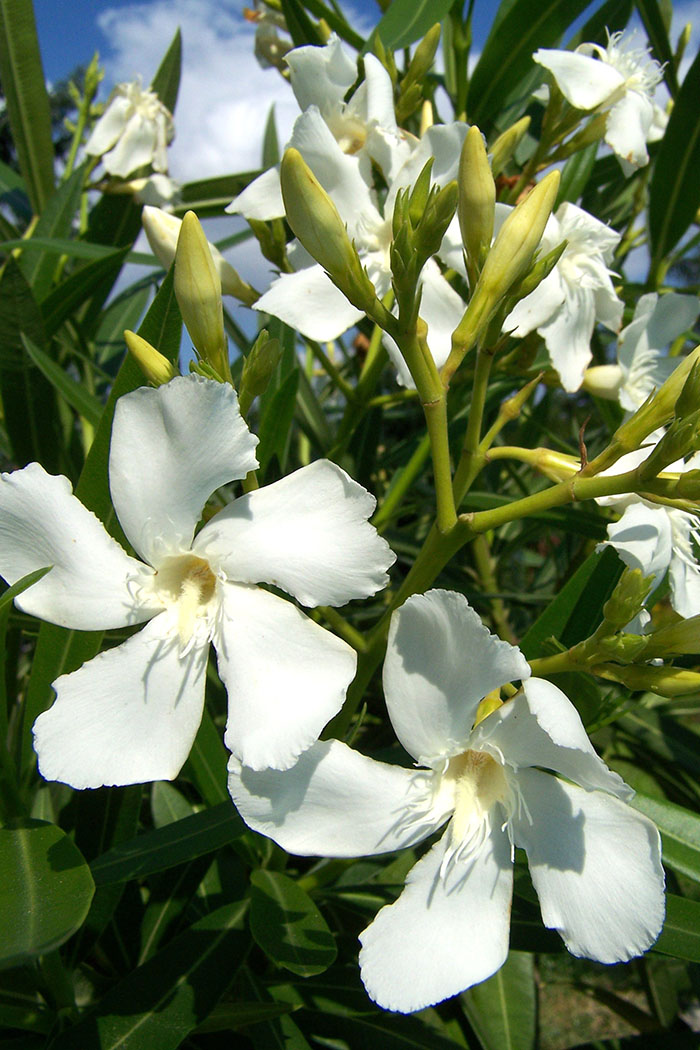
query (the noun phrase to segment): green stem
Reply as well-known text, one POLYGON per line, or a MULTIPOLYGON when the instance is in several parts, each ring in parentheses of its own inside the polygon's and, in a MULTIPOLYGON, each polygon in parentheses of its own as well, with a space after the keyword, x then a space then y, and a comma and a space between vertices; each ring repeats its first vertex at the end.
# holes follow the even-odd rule
POLYGON ((431 452, 430 435, 426 432, 407 463, 396 475, 391 487, 381 506, 372 520, 372 524, 381 533, 396 512, 412 484, 420 474, 431 452))
POLYGON ((472 548, 476 568, 483 588, 487 595, 490 594, 490 607, 493 623, 499 636, 515 645, 517 640, 508 620, 507 609, 503 599, 497 596, 498 585, 494 570, 490 544, 485 534, 481 534, 475 537, 472 548))
POLYGON ((453 493, 447 422, 446 399, 443 395, 438 401, 423 405, 431 448, 433 464, 437 511, 437 529, 445 535, 456 525, 457 517, 453 493))
POLYGON ((335 608, 329 607, 320 607, 314 611, 326 620, 337 634, 344 638, 357 652, 364 652, 367 648, 366 641, 364 635, 349 623, 335 608))
POLYGON ((336 365, 335 365, 317 342, 310 340, 306 340, 306 345, 324 370, 343 394, 347 401, 351 402, 355 400, 357 396, 357 391, 344 379, 336 365))

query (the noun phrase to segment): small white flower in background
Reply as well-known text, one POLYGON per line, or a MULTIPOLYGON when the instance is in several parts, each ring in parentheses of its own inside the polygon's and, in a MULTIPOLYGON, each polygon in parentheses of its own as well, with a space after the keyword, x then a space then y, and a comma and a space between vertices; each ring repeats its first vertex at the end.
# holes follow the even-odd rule
POLYGON ((654 390, 660 387, 678 365, 678 358, 668 356, 668 346, 692 326, 700 310, 700 300, 693 296, 669 293, 660 297, 655 293, 649 293, 640 298, 635 309, 633 320, 620 333, 617 348, 618 364, 595 366, 586 370, 582 386, 595 395, 612 400, 617 400, 625 411, 631 413, 637 410, 654 390))
MULTIPOLYGON (((622 516, 607 527, 608 538, 598 549, 608 545, 615 548, 623 562, 631 568, 639 568, 645 576, 654 576, 653 592, 668 573, 671 605, 678 614, 685 618, 700 614, 700 565, 697 554, 700 537, 700 516, 677 508, 648 501, 634 493, 598 498, 597 503, 610 507, 622 516)), ((648 457, 652 446, 647 446, 620 458, 615 465, 604 473, 608 475, 623 473, 636 467, 648 457)), ((672 473, 700 469, 700 452, 689 459, 670 464, 665 470, 672 473)))
POLYGON ((146 178, 133 180, 134 197, 136 201, 145 205, 171 212, 175 204, 179 202, 181 188, 180 183, 161 173, 155 173, 146 178))
POLYGON ((100 157, 106 171, 111 175, 125 178, 141 167, 149 165, 157 172, 166 172, 168 167, 167 156, 167 147, 174 137, 174 128, 172 116, 153 91, 143 88, 140 78, 134 81, 117 85, 114 90, 104 112, 93 129, 85 148, 89 155, 100 157))
POLYGON ((371 760, 337 741, 316 742, 288 772, 253 772, 230 760, 230 792, 245 821, 293 854, 350 857, 391 851, 421 842, 449 821, 441 838, 409 872, 403 894, 383 910, 361 935, 361 976, 371 997, 382 1007, 408 1013, 436 1003, 488 978, 505 962, 508 949, 514 846, 525 848, 545 925, 559 931, 571 953, 611 964, 639 955, 655 942, 664 920, 664 884, 659 835, 652 822, 624 804, 634 792, 596 756, 576 710, 560 690, 547 681, 529 678, 529 666, 518 649, 490 634, 461 594, 436 590, 409 599, 392 619, 383 676, 387 707, 399 740, 422 768, 412 770, 371 760), (478 722, 480 700, 504 683, 519 679, 523 691, 478 722))
MULTIPOLYGON (((392 216, 397 192, 413 185, 427 161, 433 156, 432 184, 442 186, 456 178, 461 147, 468 127, 462 122, 431 127, 390 182, 382 211, 354 159, 343 152, 313 106, 297 120, 289 146, 298 149, 315 176, 332 199, 380 298, 391 286, 390 250, 392 239, 392 216)), ((333 340, 357 323, 365 314, 349 302, 327 275, 322 266, 314 261, 298 242, 294 242, 288 255, 297 272, 279 276, 255 305, 255 309, 272 314, 310 338, 325 341, 333 340)), ((439 368, 450 352, 452 332, 463 316, 465 303, 443 276, 436 261, 430 258, 421 273, 420 284, 422 294, 420 315, 428 326, 427 342, 439 368)), ((406 385, 413 385, 408 369, 394 344, 387 340, 387 345, 399 373, 399 380, 406 385)), ((459 238, 459 226, 451 227, 459 238)), ((444 243, 449 242, 449 230, 444 243)))
POLYGON ((116 405, 109 462, 111 496, 120 526, 142 562, 129 556, 73 494, 67 478, 47 474, 37 462, 0 478, 0 574, 11 583, 44 566, 53 568, 16 600, 23 611, 72 630, 104 630, 148 622, 142 630, 53 683, 58 699, 34 724, 35 744, 42 776, 81 788, 175 778, 187 757, 201 720, 209 642, 213 642, 229 702, 225 744, 253 768, 290 766, 340 708, 357 663, 353 649, 302 614, 295 605, 254 584, 264 581, 289 592, 304 605, 337 605, 372 594, 385 585, 394 554, 367 521, 376 504, 372 496, 334 464, 321 460, 228 505, 195 534, 205 502, 216 489, 256 468, 255 439, 240 416, 236 394, 230 387, 190 374, 156 389, 142 388, 121 398, 116 405))
MULTIPOLYGON (((285 57, 293 90, 304 116, 313 114, 301 136, 295 124, 292 139, 287 145, 298 149, 321 182, 322 180, 303 146, 323 145, 313 141, 320 133, 318 125, 324 124, 343 154, 354 157, 363 178, 369 184, 372 179, 372 161, 378 164, 389 181, 409 155, 415 140, 397 127, 394 108, 393 87, 389 74, 373 54, 364 55, 364 80, 346 104, 345 96, 358 77, 357 62, 346 53, 337 35, 333 34, 325 46, 303 46, 288 52, 285 57)), ((280 188, 279 169, 275 167, 262 174, 237 196, 226 210, 230 213, 239 213, 250 219, 267 220, 284 216, 285 211, 280 188)))
MULTIPOLYGON (((591 360, 590 342, 595 323, 599 322, 616 332, 622 320, 623 304, 615 293, 608 265, 621 236, 576 205, 565 201, 548 220, 540 245, 540 256, 544 255, 566 240, 568 245, 553 270, 534 291, 520 301, 505 319, 503 329, 520 338, 535 330, 544 338, 553 365, 559 374, 563 388, 572 393, 580 388, 586 368, 591 360)), ((496 204, 496 232, 511 209, 507 205, 496 204)))
POLYGON ((663 75, 661 66, 651 57, 648 49, 631 47, 632 36, 618 32, 608 36, 607 48, 591 43, 580 44, 574 51, 539 48, 533 55, 534 60, 551 72, 561 93, 572 106, 585 111, 608 112, 604 140, 616 154, 626 175, 648 163, 646 143, 662 137, 667 119, 660 107, 652 102, 652 96, 663 75))

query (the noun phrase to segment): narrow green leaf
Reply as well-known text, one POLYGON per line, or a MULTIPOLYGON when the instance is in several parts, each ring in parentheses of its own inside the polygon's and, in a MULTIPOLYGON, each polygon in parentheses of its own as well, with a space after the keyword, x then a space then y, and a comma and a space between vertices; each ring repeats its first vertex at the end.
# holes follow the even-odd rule
POLYGON ((127 881, 133 878, 142 877, 189 861, 195 858, 218 849, 236 839, 246 828, 232 804, 224 802, 216 806, 119 844, 97 859, 91 866, 96 885, 127 881))
POLYGON ((666 917, 661 934, 654 947, 654 951, 695 962, 700 962, 700 902, 691 900, 671 894, 666 894, 666 917))
POLYGON ((679 88, 672 48, 662 14, 656 0, 636 0, 636 7, 645 29, 655 58, 663 67, 664 80, 673 99, 677 96, 679 88))
POLYGON ((453 4, 453 0, 393 0, 374 30, 369 42, 377 34, 386 48, 396 51, 422 39, 431 28, 445 17, 453 4))
POLYGON ((44 328, 39 308, 27 281, 14 259, 10 259, 6 264, 0 282, 0 390, 5 417, 5 425, 11 442, 14 459, 19 466, 38 459, 48 471, 59 472, 61 468, 61 442, 55 394, 51 385, 31 362, 23 348, 22 335, 26 335, 38 346, 46 348, 44 328))
POLYGON ((40 243, 51 242, 52 238, 69 238, 73 223, 80 204, 85 173, 83 167, 79 167, 73 174, 48 200, 30 237, 23 242, 24 249, 20 257, 20 265, 32 288, 33 293, 39 302, 43 299, 52 285, 57 263, 53 252, 46 252, 40 243))
POLYGON ((0 596, 0 612, 2 612, 11 605, 15 598, 20 594, 42 578, 46 573, 50 571, 51 566, 36 570, 28 574, 14 584, 8 587, 0 596))
POLYGON ((629 804, 647 816, 654 822, 661 832, 664 862, 674 870, 696 881, 700 881, 700 817, 681 806, 667 801, 637 794, 629 804))
POLYGON ((649 203, 649 226, 653 261, 658 262, 663 259, 681 238, 693 221, 700 204, 700 122, 697 117, 697 101, 700 96, 700 50, 686 75, 675 102, 664 137, 659 145, 650 186, 649 203))
POLYGON ((228 756, 223 743, 222 734, 216 727, 206 707, 190 754, 183 771, 184 775, 193 781, 203 801, 210 807, 229 800, 226 786, 227 782, 227 768, 228 756))
POLYGON ((40 214, 54 189, 53 150, 50 109, 38 41, 33 6, 30 0, 4 0, 0 7, 0 78, 4 91, 11 132, 16 149, 20 168, 34 212, 40 214))
POLYGON ((604 46, 607 44, 607 34, 622 30, 627 24, 631 16, 635 0, 606 0, 589 18, 567 43, 567 49, 573 50, 582 43, 587 42, 599 43, 604 46))
POLYGON ((672 765, 680 766, 695 776, 700 778, 700 736, 673 718, 661 715, 658 711, 637 707, 623 715, 616 725, 645 747, 672 765))
POLYGON ((470 122, 477 124, 486 134, 489 130, 499 110, 511 94, 532 70, 532 54, 539 47, 552 47, 558 44, 564 31, 588 5, 588 0, 515 0, 508 8, 507 12, 491 30, 471 78, 468 94, 467 111, 470 122))
POLYGON ((110 246, 89 243, 85 241, 56 237, 34 235, 30 239, 20 238, 0 242, 0 250, 6 253, 21 248, 22 255, 27 254, 34 248, 40 248, 43 253, 54 256, 65 255, 72 258, 94 259, 103 258, 112 254, 113 250, 110 246))
MULTIPOLYGON (((52 336, 66 319, 90 300, 103 301, 107 296, 114 282, 115 274, 119 272, 129 249, 123 248, 112 252, 104 258, 95 259, 73 272, 51 291, 41 303, 41 308, 45 331, 48 337, 52 336)), ((84 331, 90 326, 83 325, 84 331)))
POLYGON ((76 412, 94 426, 98 425, 103 410, 103 406, 97 397, 90 392, 86 387, 72 379, 70 375, 27 337, 23 335, 22 339, 25 350, 34 364, 57 391, 76 412))
POLYGON ((31 220, 32 214, 31 205, 26 192, 26 185, 20 174, 0 160, 0 193, 3 203, 11 208, 17 218, 22 220, 26 224, 31 220))
POLYGON ((174 112, 178 96, 181 73, 182 49, 181 30, 178 28, 160 65, 151 83, 151 88, 158 96, 163 105, 172 113, 174 112))
POLYGON ((262 151, 262 168, 265 170, 272 167, 278 163, 280 159, 279 146, 275 116, 275 104, 273 103, 269 109, 264 131, 262 151))
MULTIPOLYGON (((223 214, 224 210, 239 193, 257 177, 262 173, 259 169, 251 172, 208 178, 187 183, 181 188, 180 203, 175 209, 175 214, 182 216, 187 210, 194 210, 200 218, 223 214)), ((246 230, 240 235, 246 238, 252 236, 252 231, 246 230)))
POLYGON ((598 148, 598 142, 593 144, 578 152, 568 159, 562 171, 560 185, 555 206, 555 211, 561 203, 568 201, 575 203, 579 200, 592 174, 598 148))
POLYGON ((318 1010, 304 1027, 308 1033, 316 1037, 315 1046, 321 1036, 326 1042, 320 1045, 336 1045, 340 1041, 347 1046, 364 1050, 432 1050, 464 1050, 464 1042, 457 1043, 436 1032, 434 1027, 423 1022, 419 1018, 376 1012, 362 1016, 343 1016, 318 1010), (328 1040, 336 1040, 329 1044, 328 1040))
POLYGON ((606 548, 601 554, 593 553, 562 589, 554 601, 543 613, 528 631, 520 643, 520 648, 528 659, 544 655, 543 643, 552 636, 568 647, 590 635, 601 620, 603 606, 609 597, 622 571, 623 564, 611 548, 606 548))
POLYGON ((247 938, 240 928, 246 908, 246 902, 235 902, 218 909, 175 938, 161 951, 131 973, 107 993, 92 1013, 75 1026, 65 1031, 54 1040, 51 1050, 85 1050, 98 1047, 103 1050, 177 1050, 190 1032, 205 1020, 234 977, 246 950, 247 938))
POLYGON ((461 998, 464 1010, 484 1050, 530 1050, 535 1046, 537 997, 534 972, 534 957, 529 953, 511 951, 503 967, 491 977, 464 993, 461 998))
POLYGON ((77 848, 60 828, 46 822, 27 820, 0 828, 0 927, 3 933, 0 943, 0 966, 10 966, 55 949, 78 929, 87 915, 94 890, 94 884, 88 866, 77 848))
POLYGON ((97 361, 102 367, 106 367, 117 354, 121 356, 124 352, 124 329, 137 330, 151 295, 151 287, 139 285, 127 290, 112 301, 108 307, 104 310, 94 338, 97 361))
POLYGON ((307 14, 302 3, 297 0, 280 0, 282 13, 285 19, 287 29, 296 47, 310 44, 315 45, 322 45, 324 41, 319 31, 307 14))
POLYGON ((260 472, 263 477, 273 456, 277 457, 281 470, 285 469, 290 430, 294 415, 298 383, 299 369, 296 369, 285 378, 267 407, 264 415, 261 419, 259 433, 260 441, 256 451, 260 465, 260 472))
POLYGON ((256 942, 272 961, 298 975, 307 976, 322 973, 333 963, 337 955, 337 949, 332 935, 323 917, 309 895, 291 879, 278 872, 259 870, 251 873, 251 899, 250 930, 256 942))

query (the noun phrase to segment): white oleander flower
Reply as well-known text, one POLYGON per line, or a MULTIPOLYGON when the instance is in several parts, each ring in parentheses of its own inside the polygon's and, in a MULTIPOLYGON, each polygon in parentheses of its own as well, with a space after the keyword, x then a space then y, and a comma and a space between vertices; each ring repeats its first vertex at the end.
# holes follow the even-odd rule
MULTIPOLYGON (((591 360, 590 342, 595 323, 600 322, 613 331, 617 331, 622 320, 623 304, 615 293, 608 265, 621 236, 576 205, 565 201, 548 220, 540 245, 540 254, 544 255, 566 240, 567 246, 553 270, 536 289, 520 301, 504 320, 503 329, 520 338, 535 330, 544 338, 553 365, 559 374, 563 388, 572 393, 580 388, 586 368, 591 360)), ((497 228, 511 209, 505 205, 496 205, 497 228)))
POLYGON ((648 163, 646 143, 662 137, 667 119, 660 107, 652 102, 652 96, 663 75, 661 66, 650 55, 649 49, 629 47, 633 36, 618 32, 608 36, 607 48, 593 43, 583 43, 574 50, 538 49, 533 56, 534 60, 550 71, 566 100, 575 108, 585 111, 608 112, 604 140, 616 154, 626 175, 648 163))
POLYGON ((383 678, 387 707, 398 738, 420 768, 412 770, 371 760, 338 741, 316 742, 288 772, 252 772, 231 759, 229 788, 244 821, 294 854, 351 857, 387 852, 419 843, 447 824, 442 836, 408 873, 405 889, 394 904, 384 907, 361 936, 360 967, 368 994, 382 1007, 407 1013, 434 1004, 489 977, 504 963, 508 950, 514 847, 524 847, 546 926, 558 930, 571 953, 609 963, 628 959, 647 950, 659 935, 665 913, 659 833, 651 822, 624 803, 634 792, 596 756, 576 710, 560 690, 547 681, 530 678, 530 668, 518 649, 490 634, 461 594, 437 590, 410 598, 392 618, 383 678), (514 678, 524 683, 519 694, 479 721, 481 699, 514 678))
MULTIPOLYGON (((601 505, 610 507, 622 516, 607 528, 608 539, 599 547, 613 546, 626 566, 640 569, 644 576, 654 576, 653 592, 668 573, 671 605, 678 614, 685 618, 700 614, 700 565, 698 561, 700 538, 700 516, 672 506, 651 502, 633 493, 600 498, 596 501, 601 505)), ((607 475, 623 473, 636 467, 650 455, 651 447, 647 446, 624 456, 611 468, 603 473, 607 475)), ((700 452, 689 459, 670 464, 666 469, 669 473, 700 469, 700 452)))
MULTIPOLYGON (((467 126, 461 122, 430 127, 390 184, 382 211, 353 158, 344 154, 313 106, 297 120, 290 145, 299 151, 317 179, 332 199, 380 298, 391 286, 390 250, 392 241, 392 216, 397 192, 413 185, 428 159, 433 156, 432 183, 441 187, 456 178, 460 152, 467 126)), ((322 266, 314 261, 297 241, 290 250, 290 259, 297 268, 296 272, 279 276, 256 303, 254 309, 272 314, 310 338, 322 341, 334 340, 365 315, 349 302, 327 275, 322 266)), ((428 326, 427 342, 439 368, 446 359, 450 349, 452 332, 463 316, 465 304, 443 276, 435 260, 429 259, 419 278, 422 292, 420 315, 428 326)), ((388 347, 403 383, 413 385, 405 363, 392 342, 388 347)), ((459 237, 458 224, 453 227, 459 237)))
POLYGON ((93 129, 85 148, 89 155, 100 157, 105 169, 109 174, 125 178, 141 167, 149 165, 157 172, 168 172, 167 147, 175 135, 172 115, 152 90, 142 88, 141 79, 130 82, 118 84, 115 88, 104 112, 93 129))
POLYGON ((626 412, 632 413, 641 406, 654 389, 658 389, 678 365, 678 358, 668 356, 667 349, 672 342, 691 327, 700 310, 700 300, 693 296, 669 293, 660 297, 655 293, 649 293, 640 298, 635 309, 633 320, 620 333, 617 348, 618 364, 595 366, 586 370, 582 386, 593 394, 611 400, 617 400, 626 412))
MULTIPOLYGON (((377 163, 387 179, 392 179, 411 151, 414 139, 397 127, 394 108, 393 87, 388 72, 373 54, 364 55, 364 80, 346 104, 345 97, 358 78, 357 62, 346 53, 337 35, 333 34, 327 44, 322 47, 312 45, 296 48, 286 54, 285 61, 289 69, 292 88, 302 111, 312 111, 317 119, 325 125, 343 153, 353 158, 367 184, 372 180, 372 162, 377 163)), ((263 173, 239 194, 226 210, 230 213, 239 213, 248 219, 267 220, 284 216, 285 211, 280 188, 279 167, 274 167, 263 173)), ((301 142, 295 125, 292 138, 287 145, 298 149, 320 179, 301 142)))
POLYGON ((100 631, 148 622, 142 630, 55 682, 56 702, 34 723, 35 746, 43 776, 82 788, 175 778, 187 757, 201 720, 209 642, 213 642, 229 702, 225 744, 242 760, 256 768, 290 766, 339 709, 355 672, 356 656, 348 645, 303 615, 295 605, 255 585, 262 581, 289 592, 303 605, 339 605, 384 587, 394 555, 367 521, 376 501, 334 464, 322 460, 231 502, 196 533, 204 504, 215 490, 256 468, 255 437, 246 429, 233 388, 190 374, 156 389, 142 388, 121 398, 116 406, 109 462, 111 496, 121 528, 141 561, 129 556, 73 494, 67 478, 47 474, 37 462, 0 478, 0 572, 10 584, 42 566, 53 568, 16 600, 25 612, 70 629, 100 631))

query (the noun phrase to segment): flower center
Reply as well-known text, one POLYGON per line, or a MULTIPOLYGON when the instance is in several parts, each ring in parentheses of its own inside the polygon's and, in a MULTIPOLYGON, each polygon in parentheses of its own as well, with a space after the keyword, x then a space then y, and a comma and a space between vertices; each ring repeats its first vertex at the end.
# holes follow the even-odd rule
POLYGON ((327 118, 329 126, 341 149, 346 155, 353 155, 357 153, 365 146, 367 138, 367 129, 361 121, 353 117, 342 114, 336 114, 327 118))
MULTIPOLYGON (((201 620, 208 621, 208 615, 211 611, 212 600, 215 598, 217 578, 206 560, 191 554, 167 558, 156 571, 155 587, 165 606, 177 607, 177 620, 180 643, 183 650, 192 639, 196 628, 201 620)), ((211 627, 207 621, 207 634, 211 627)))
POLYGON ((468 750, 450 760, 444 775, 444 780, 453 782, 454 806, 450 833, 452 842, 443 862, 444 874, 453 861, 462 860, 467 861, 479 851, 485 840, 490 829, 489 815, 497 802, 503 805, 507 817, 512 810, 512 791, 503 766, 487 752, 468 750))

